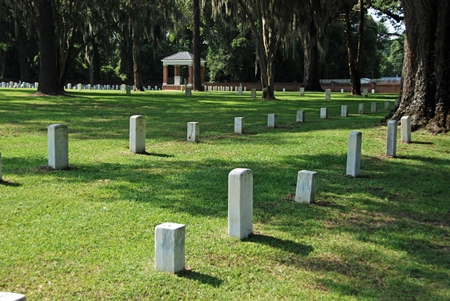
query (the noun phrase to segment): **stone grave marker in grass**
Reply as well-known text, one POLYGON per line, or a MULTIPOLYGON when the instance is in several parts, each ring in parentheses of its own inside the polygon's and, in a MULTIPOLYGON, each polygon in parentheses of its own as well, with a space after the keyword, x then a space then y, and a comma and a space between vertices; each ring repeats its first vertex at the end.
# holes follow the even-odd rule
POLYGON ((249 236, 253 230, 252 224, 253 206, 253 175, 252 170, 243 168, 236 168, 229 173, 228 180, 228 232, 229 236, 238 238, 239 239, 243 239, 249 236))
POLYGON ((66 125, 58 124, 53 124, 48 127, 48 165, 53 168, 58 170, 68 168, 68 128, 66 125))
POLYGON ((155 227, 155 269, 164 272, 175 273, 183 271, 185 268, 185 225, 173 223, 164 223, 155 227))
POLYGON ((396 157, 397 128, 398 122, 395 120, 389 120, 388 125, 387 123, 387 128, 386 149, 386 156, 395 157, 396 157))
POLYGON ((190 142, 199 142, 199 123, 197 122, 188 122, 187 127, 187 141, 190 142))
POLYGON ((239 134, 243 134, 244 132, 244 117, 235 117, 234 121, 234 133, 239 134))
POLYGON ((131 152, 136 153, 145 153, 146 126, 146 121, 144 116, 140 115, 134 115, 130 117, 130 123, 129 144, 129 148, 131 152))
POLYGON ((317 176, 317 172, 305 170, 302 170, 298 172, 295 200, 296 202, 305 203, 309 204, 314 203, 315 199, 316 190, 317 176))
POLYGON ((347 160, 346 175, 356 177, 360 174, 361 157, 362 133, 354 131, 350 133, 348 140, 348 147, 347 160))

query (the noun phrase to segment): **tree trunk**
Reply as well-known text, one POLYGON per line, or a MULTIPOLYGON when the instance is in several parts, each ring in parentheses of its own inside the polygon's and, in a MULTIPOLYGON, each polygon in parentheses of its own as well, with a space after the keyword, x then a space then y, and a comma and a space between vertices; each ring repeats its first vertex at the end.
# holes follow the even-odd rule
POLYGON ((20 80, 24 82, 30 82, 30 66, 28 61, 27 44, 27 37, 25 31, 25 30, 20 23, 16 21, 15 23, 17 36, 16 37, 18 49, 19 62, 20 68, 20 80))
POLYGON ((352 31, 350 17, 350 12, 349 10, 345 12, 346 32, 346 42, 348 57, 349 71, 350 77, 351 95, 361 95, 361 70, 362 50, 362 46, 364 27, 364 17, 365 13, 364 10, 363 1, 361 0, 359 1, 360 7, 358 37, 357 51, 356 56, 353 48, 353 44, 352 31))
POLYGON ((305 42, 303 43, 304 53, 304 70, 303 85, 305 88, 305 90, 312 91, 323 91, 320 84, 319 65, 319 51, 318 47, 316 43, 311 43, 305 42))
POLYGON ((193 80, 194 90, 203 91, 202 81, 201 76, 201 52, 200 29, 200 7, 199 0, 193 0, 194 19, 193 30, 193 53, 194 57, 193 64, 193 80))
POLYGON ((404 116, 411 116, 413 130, 423 126, 436 133, 450 131, 450 23, 448 19, 450 12, 450 2, 446 0, 414 1, 401 0, 404 11, 406 30, 406 37, 404 47, 404 61, 402 75, 402 89, 394 109, 388 117, 399 120, 404 116))
POLYGON ((53 21, 52 4, 51 0, 34 0, 37 17, 37 28, 39 36, 40 61, 39 82, 37 93, 40 93, 50 95, 58 95, 63 93, 63 90, 58 87, 57 66, 57 57, 55 41, 55 27, 53 21))
POLYGON ((136 33, 134 29, 133 28, 132 37, 132 44, 133 64, 134 86, 134 90, 137 91, 144 91, 143 81, 142 78, 140 54, 140 39, 138 35, 136 33))

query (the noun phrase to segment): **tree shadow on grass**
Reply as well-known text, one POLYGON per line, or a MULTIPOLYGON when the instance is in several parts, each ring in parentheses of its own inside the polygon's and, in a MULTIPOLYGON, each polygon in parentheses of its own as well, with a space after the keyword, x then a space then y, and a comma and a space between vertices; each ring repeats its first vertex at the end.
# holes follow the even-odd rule
POLYGON ((194 280, 217 288, 218 287, 224 282, 222 280, 216 277, 200 273, 192 270, 186 269, 176 274, 178 275, 177 276, 191 280, 194 280))
POLYGON ((22 184, 2 179, 0 179, 0 185, 7 186, 15 187, 19 187, 23 185, 22 184))
POLYGON ((304 256, 308 255, 314 250, 312 246, 300 244, 296 242, 290 240, 286 240, 266 235, 262 234, 252 234, 247 238, 242 241, 245 242, 250 242, 257 243, 269 246, 275 248, 297 255, 304 256))

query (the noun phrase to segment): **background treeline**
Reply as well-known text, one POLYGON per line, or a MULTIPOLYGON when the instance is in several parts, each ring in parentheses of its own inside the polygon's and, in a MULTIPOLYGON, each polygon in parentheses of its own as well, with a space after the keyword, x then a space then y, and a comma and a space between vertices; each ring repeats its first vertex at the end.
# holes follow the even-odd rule
MULTIPOLYGON (((131 5, 121 4, 116 12, 111 12, 112 18, 88 16, 96 5, 107 5, 108 1, 90 1, 78 0, 78 4, 74 1, 53 1, 54 15, 67 14, 62 18, 55 18, 55 25, 59 35, 61 47, 73 47, 63 53, 71 59, 66 61, 65 80, 77 80, 94 84, 99 81, 121 81, 132 82, 135 76, 133 52, 133 36, 139 34, 139 71, 142 82, 162 81, 162 67, 161 58, 180 51, 192 51, 193 28, 192 7, 190 1, 167 1, 174 5, 171 9, 165 9, 153 0, 153 5, 148 5, 149 1, 136 1, 131 5), (134 27, 141 31, 137 34, 134 27)), ((256 62, 255 43, 250 30, 238 19, 227 15, 213 16, 211 4, 205 3, 201 10, 200 38, 201 42, 201 56, 207 60, 205 73, 206 81, 226 81, 257 82, 260 77, 256 62)), ((0 0, 1 9, 0 18, 0 80, 19 80, 29 82, 37 81, 39 74, 39 51, 33 3, 29 1, 16 1, 0 0)), ((372 15, 366 14, 365 19, 361 69, 360 77, 375 78, 386 76, 400 76, 403 62, 403 35, 390 34, 384 23, 375 21, 372 15)), ((345 19, 339 16, 332 23, 320 56, 319 70, 320 78, 349 78, 348 58, 345 31, 345 19)), ((275 78, 277 82, 302 82, 304 70, 304 50, 300 36, 295 36, 280 46, 275 58, 275 78)), ((356 10, 351 16, 353 43, 352 47, 356 48, 359 22, 356 10)))

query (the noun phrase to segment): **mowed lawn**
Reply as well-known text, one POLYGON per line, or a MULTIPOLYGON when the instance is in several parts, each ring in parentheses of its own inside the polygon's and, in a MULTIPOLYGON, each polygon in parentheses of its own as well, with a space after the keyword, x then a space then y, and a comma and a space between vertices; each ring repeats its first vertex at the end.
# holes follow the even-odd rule
POLYGON ((413 132, 411 144, 402 143, 398 135, 397 158, 385 157, 386 127, 378 122, 389 112, 383 109, 386 99, 393 105, 396 95, 369 94, 368 99, 334 92, 331 100, 325 100, 324 93, 308 93, 303 97, 293 92, 277 92, 277 101, 252 100, 249 90, 239 97, 235 92, 193 92, 193 97, 186 97, 180 92, 146 91, 127 95, 117 91, 70 91, 69 97, 35 97, 30 90, 0 89, 0 144, 3 178, 0 189, 0 290, 25 294, 28 300, 450 300, 450 139, 447 134, 433 135, 423 130, 413 132), (253 236, 242 241, 228 236, 227 205, 228 173, 235 168, 250 168, 253 172, 254 190, 253 236), (156 271, 154 267, 154 228, 165 221, 186 224, 186 271, 177 275, 156 271), (69 127, 69 170, 54 171, 47 167, 47 127, 59 123, 69 127), (311 206, 294 202, 297 174, 301 169, 318 172, 316 203, 311 206), (345 176, 348 137, 351 131, 361 131, 363 136, 361 175, 355 179, 345 176), (137 113, 146 117, 147 135, 145 156, 129 152, 129 118, 137 113), (200 122, 200 143, 187 143, 186 137, 187 122, 200 122), (234 134, 234 117, 245 117, 245 135, 234 134), (278 128, 272 129, 267 127, 267 114, 277 114, 278 128), (305 123, 296 123, 297 110, 305 110, 305 123), (349 105, 349 118, 340 117, 341 105, 349 105), (328 107, 329 119, 320 119, 320 110, 328 107), (365 102, 366 114, 357 114, 358 104, 365 102), (370 112, 371 102, 378 102, 378 112, 370 112))

